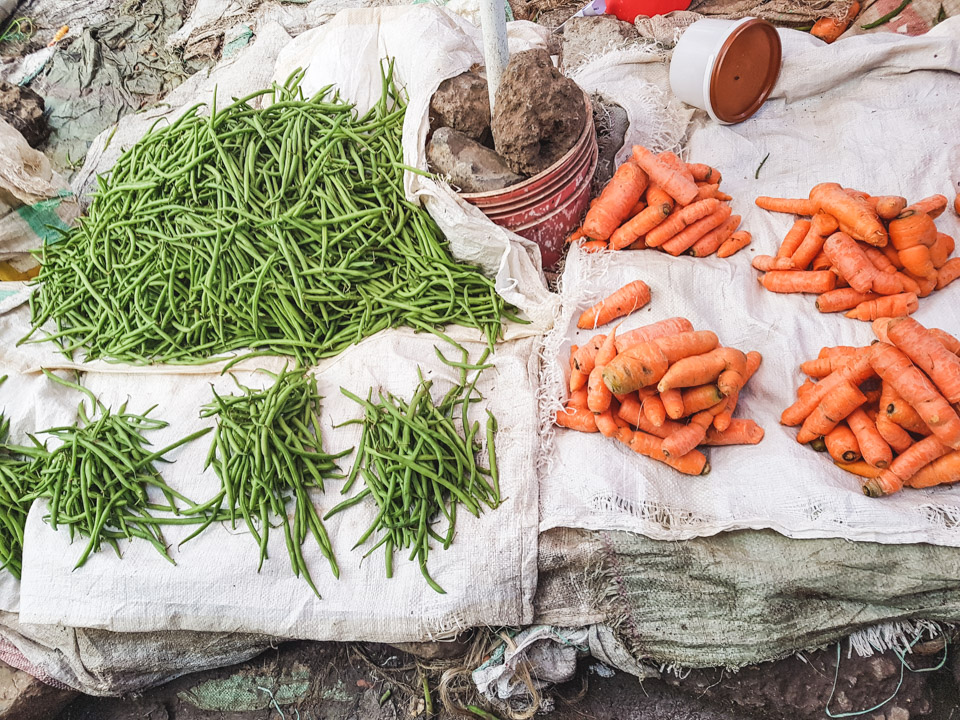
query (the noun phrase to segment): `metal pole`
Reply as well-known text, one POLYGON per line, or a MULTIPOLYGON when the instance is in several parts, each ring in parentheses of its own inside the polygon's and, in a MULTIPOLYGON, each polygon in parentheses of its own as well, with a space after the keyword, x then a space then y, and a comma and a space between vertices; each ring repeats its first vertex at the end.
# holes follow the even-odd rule
POLYGON ((502 75, 509 59, 509 55, 506 30, 506 22, 504 0, 480 0, 480 8, 481 24, 484 43, 484 52, 491 113, 494 111, 495 95, 500 83, 502 75))

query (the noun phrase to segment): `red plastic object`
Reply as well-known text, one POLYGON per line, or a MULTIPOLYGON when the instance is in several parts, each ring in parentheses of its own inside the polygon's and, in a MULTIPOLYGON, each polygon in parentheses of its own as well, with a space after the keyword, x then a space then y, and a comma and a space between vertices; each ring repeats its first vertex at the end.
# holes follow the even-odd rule
POLYGON ((623 21, 633 23, 637 16, 652 16, 665 14, 674 11, 687 10, 690 4, 690 0, 606 0, 606 14, 611 14, 623 21))
POLYGON ((502 190, 460 194, 463 199, 479 208, 491 221, 537 243, 540 247, 542 263, 545 270, 553 269, 563 255, 564 241, 579 224, 589 204, 592 178, 597 165, 598 151, 590 103, 585 97, 587 122, 575 145, 558 161, 542 172, 522 182, 502 190))

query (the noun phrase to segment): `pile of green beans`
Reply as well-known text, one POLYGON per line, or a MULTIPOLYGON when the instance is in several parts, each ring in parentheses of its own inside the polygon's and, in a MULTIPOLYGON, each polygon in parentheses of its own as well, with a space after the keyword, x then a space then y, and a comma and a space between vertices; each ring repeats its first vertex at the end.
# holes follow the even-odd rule
POLYGON ((295 73, 286 84, 252 94, 219 109, 215 100, 208 116, 198 114, 199 104, 168 126, 155 128, 120 157, 108 180, 101 179, 88 214, 58 242, 46 245, 40 253, 39 289, 31 299, 33 334, 50 320, 58 330, 32 340, 55 339, 68 356, 82 348, 88 357, 140 364, 152 362, 198 363, 234 349, 295 356, 301 365, 332 355, 382 329, 403 325, 429 331, 451 323, 482 330, 491 346, 502 333, 501 317, 515 319, 479 268, 455 262, 439 229, 425 210, 407 200, 404 193, 401 136, 406 106, 392 79, 392 63, 383 75, 381 99, 362 117, 328 87, 307 100, 298 86, 303 73, 295 73), (258 98, 268 107, 255 109, 258 98))
POLYGON ((49 515, 45 518, 54 530, 67 525, 72 540, 76 533, 90 540, 75 567, 82 567, 92 552, 98 552, 105 541, 121 556, 118 540, 138 538, 149 542, 174 565, 161 532, 162 525, 184 525, 204 523, 204 508, 165 484, 153 463, 162 461, 168 452, 209 432, 209 428, 189 435, 158 451, 151 451, 143 432, 167 427, 167 422, 147 417, 153 408, 142 414, 127 413, 125 403, 115 412, 100 403, 89 390, 44 371, 50 380, 87 394, 93 409, 89 415, 83 402, 78 406, 79 424, 51 428, 40 433, 60 440, 61 444, 50 452, 32 436, 35 447, 22 449, 33 456, 37 473, 36 487, 22 499, 27 504, 40 497, 49 500, 49 515), (156 502, 147 495, 150 488, 161 492, 167 503, 156 502), (160 511, 171 515, 155 516, 149 511, 160 511))
POLYGON ((411 399, 406 401, 392 394, 380 392, 375 403, 372 389, 365 401, 341 387, 342 393, 364 407, 364 418, 354 421, 362 424, 361 436, 355 460, 342 492, 347 494, 358 476, 363 479, 366 488, 329 511, 325 518, 371 497, 379 509, 375 519, 353 547, 359 547, 375 532, 383 534, 365 557, 384 545, 387 578, 393 577, 393 552, 410 549, 409 561, 417 560, 422 574, 431 588, 440 594, 446 591, 428 574, 427 565, 431 539, 447 550, 454 538, 458 505, 478 518, 484 504, 494 510, 501 502, 494 441, 497 425, 494 416, 488 411, 485 431, 488 466, 484 468, 477 458, 482 449, 479 421, 469 422, 469 407, 480 399, 475 387, 489 353, 485 351, 478 363, 469 364, 467 351, 460 347, 463 358, 460 362, 448 361, 436 347, 440 359, 460 370, 460 382, 452 387, 438 404, 431 397, 432 381, 425 380, 418 369, 419 383, 411 399), (443 518, 448 524, 444 535, 433 529, 443 518), (468 382, 467 371, 475 371, 474 378, 468 382))
POLYGON ((214 392, 215 400, 201 411, 201 417, 217 417, 217 427, 205 467, 212 464, 221 482, 221 492, 210 502, 218 508, 218 517, 228 519, 234 528, 239 515, 260 548, 258 573, 266 558, 271 519, 280 519, 292 568, 296 576, 302 575, 316 595, 320 596, 305 562, 301 549, 308 532, 313 536, 337 578, 339 571, 329 538, 308 493, 309 488, 323 489, 325 478, 342 477, 334 460, 352 452, 352 448, 335 455, 322 453, 322 437, 317 415, 320 399, 315 378, 302 368, 269 375, 276 381, 266 390, 256 390, 242 386, 243 395, 221 396, 214 392), (285 506, 292 498, 294 505, 292 528, 285 506))
MULTIPOLYGON (((30 504, 21 499, 31 491, 36 479, 36 470, 35 463, 24 455, 24 449, 6 445, 10 423, 0 412, 0 570, 6 570, 19 580, 21 575, 23 540, 24 529, 30 504)), ((0 379, 0 385, 8 378, 5 374, 0 379)))

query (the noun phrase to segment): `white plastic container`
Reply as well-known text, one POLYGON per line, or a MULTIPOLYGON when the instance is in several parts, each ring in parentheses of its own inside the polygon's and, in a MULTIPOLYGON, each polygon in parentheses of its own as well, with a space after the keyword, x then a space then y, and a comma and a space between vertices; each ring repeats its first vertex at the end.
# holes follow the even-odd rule
POLYGON ((681 101, 706 111, 715 122, 730 124, 741 122, 755 113, 770 94, 779 75, 781 64, 781 43, 776 28, 762 19, 745 18, 740 20, 702 19, 692 24, 682 35, 673 52, 669 75, 671 89, 681 101))

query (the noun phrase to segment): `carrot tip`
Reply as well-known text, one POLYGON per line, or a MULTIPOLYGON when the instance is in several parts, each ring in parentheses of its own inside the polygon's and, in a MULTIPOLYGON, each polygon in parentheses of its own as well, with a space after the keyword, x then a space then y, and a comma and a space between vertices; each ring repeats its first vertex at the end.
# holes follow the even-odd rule
POLYGON ((875 498, 882 497, 884 494, 878 482, 874 479, 870 479, 862 484, 862 488, 863 492, 866 496, 875 498))

